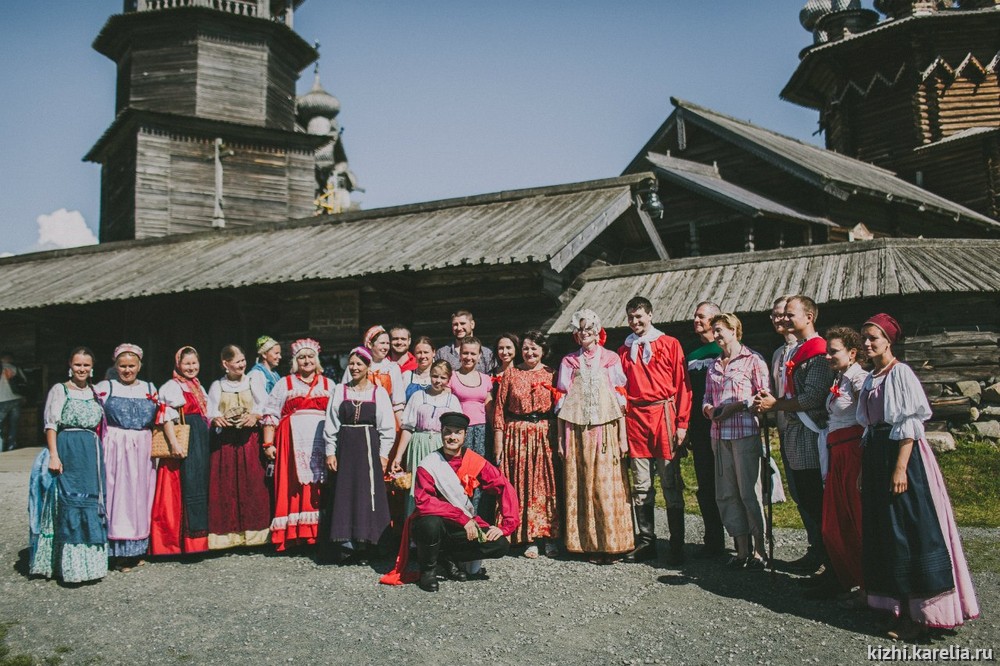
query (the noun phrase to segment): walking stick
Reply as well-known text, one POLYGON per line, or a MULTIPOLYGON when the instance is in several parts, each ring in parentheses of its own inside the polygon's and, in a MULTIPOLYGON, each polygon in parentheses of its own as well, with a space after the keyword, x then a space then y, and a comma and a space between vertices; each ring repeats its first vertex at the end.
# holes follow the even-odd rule
POLYGON ((771 465, 771 456, 768 417, 764 414, 763 423, 763 427, 761 433, 763 437, 763 459, 766 472, 766 523, 765 527, 768 546, 768 562, 770 569, 772 581, 775 573, 774 557, 773 512, 772 492, 773 494, 773 479, 771 465))

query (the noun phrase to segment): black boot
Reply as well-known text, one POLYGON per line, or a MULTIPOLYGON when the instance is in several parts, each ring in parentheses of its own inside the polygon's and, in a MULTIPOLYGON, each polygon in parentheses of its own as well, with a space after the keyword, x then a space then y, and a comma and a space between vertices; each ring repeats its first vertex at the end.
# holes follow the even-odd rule
POLYGON ((440 549, 440 542, 436 542, 432 544, 426 544, 417 542, 417 553, 420 569, 420 578, 418 582, 419 587, 425 591, 430 592, 437 592, 439 588, 437 573, 438 565, 438 557, 440 549))
POLYGON ((443 569, 445 575, 448 579, 460 582, 465 582, 468 578, 467 572, 465 570, 462 565, 448 558, 446 558, 440 565, 443 569))
POLYGON ((625 562, 634 563, 649 560, 655 560, 657 556, 656 549, 655 520, 655 508, 653 504, 635 506, 636 525, 638 533, 636 537, 636 547, 623 558, 625 562))
POLYGON ((670 548, 668 562, 671 566, 678 566, 684 563, 684 547, 685 525, 684 512, 683 508, 668 508, 667 512, 670 548))

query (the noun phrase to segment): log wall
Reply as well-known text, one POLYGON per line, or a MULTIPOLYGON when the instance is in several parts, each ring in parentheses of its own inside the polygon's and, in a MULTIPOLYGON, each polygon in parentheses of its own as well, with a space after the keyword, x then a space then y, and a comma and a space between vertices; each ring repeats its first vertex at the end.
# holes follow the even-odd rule
MULTIPOLYGON (((135 210, 135 238, 143 238, 210 229, 213 217, 215 171, 213 139, 186 137, 145 129, 139 136, 135 210)), ((223 158, 223 201, 227 228, 308 217, 314 210, 313 200, 315 185, 313 153, 242 144, 227 141, 223 149, 234 153, 223 158)))

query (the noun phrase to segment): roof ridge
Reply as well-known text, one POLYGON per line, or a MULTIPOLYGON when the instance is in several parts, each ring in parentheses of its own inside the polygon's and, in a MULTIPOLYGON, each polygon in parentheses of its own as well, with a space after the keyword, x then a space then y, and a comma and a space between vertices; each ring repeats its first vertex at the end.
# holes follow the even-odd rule
POLYGON ((755 130, 762 131, 784 140, 798 144, 812 150, 819 151, 826 155, 830 155, 862 165, 873 170, 879 171, 884 174, 898 179, 899 177, 897 173, 866 161, 860 160, 827 148, 813 144, 752 122, 748 120, 741 119, 734 116, 675 97, 671 97, 671 102, 677 107, 704 114, 720 117, 755 130))
POLYGON ((739 252, 643 262, 590 268, 580 276, 586 281, 653 273, 663 273, 734 264, 759 263, 808 256, 839 255, 848 253, 903 249, 923 246, 927 247, 958 246, 970 243, 981 245, 985 243, 995 244, 1000 250, 1000 240, 988 239, 925 238, 895 238, 883 237, 870 240, 849 241, 748 252, 739 252))
POLYGON ((476 195, 420 202, 359 211, 350 211, 335 215, 318 215, 310 217, 255 224, 148 238, 107 242, 91 245, 27 253, 0 258, 0 267, 38 260, 79 255, 96 254, 134 248, 189 242, 207 239, 232 238, 259 233, 326 225, 359 223, 371 220, 458 208, 512 202, 538 197, 559 196, 632 185, 655 176, 651 171, 610 178, 511 190, 504 190, 476 195))

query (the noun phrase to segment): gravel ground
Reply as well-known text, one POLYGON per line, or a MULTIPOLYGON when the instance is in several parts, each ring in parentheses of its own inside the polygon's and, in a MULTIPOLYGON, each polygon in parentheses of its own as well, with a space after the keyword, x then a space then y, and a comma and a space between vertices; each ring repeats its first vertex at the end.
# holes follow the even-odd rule
MULTIPOLYGON (((793 663, 856 664, 866 661, 869 646, 893 645, 872 632, 879 618, 867 611, 844 611, 831 602, 804 601, 792 576, 728 571, 718 562, 704 563, 693 560, 679 569, 660 564, 597 566, 569 559, 509 557, 488 563, 490 581, 442 584, 439 594, 426 594, 415 586, 391 587, 377 585, 378 575, 389 568, 388 560, 369 567, 341 567, 316 564, 307 554, 277 556, 263 550, 214 554, 194 563, 160 559, 126 574, 114 572, 100 583, 74 587, 26 576, 27 521, 24 507, 28 468, 37 449, 0 454, 0 501, 5 509, 0 538, 0 622, 12 623, 7 641, 14 654, 27 653, 41 659, 58 655, 64 664, 396 663, 431 664, 503 663, 562 664, 789 664, 793 663)), ((1000 655, 1000 629, 991 611, 998 606, 998 571, 974 574, 984 617, 933 643, 937 647, 991 647, 1000 655)), ((792 559, 804 552, 804 531, 778 530, 776 556, 792 559)), ((700 519, 688 515, 688 554, 700 538, 700 519)), ((1000 542, 1000 529, 967 531, 966 537, 1000 542)), ((666 520, 662 512, 657 516, 662 546, 666 520)))

